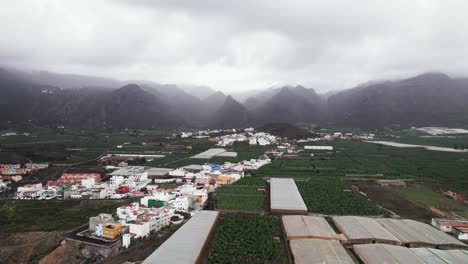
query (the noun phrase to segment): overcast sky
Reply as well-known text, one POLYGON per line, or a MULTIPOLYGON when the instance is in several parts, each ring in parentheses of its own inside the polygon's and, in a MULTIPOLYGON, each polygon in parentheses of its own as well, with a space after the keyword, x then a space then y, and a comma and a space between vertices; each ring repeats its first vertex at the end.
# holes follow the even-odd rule
POLYGON ((428 71, 440 71, 456 76, 468 76, 468 0, 352 0, 303 1, 241 0, 232 1, 212 0, 108 0, 43 0, 37 1, 5 0, 0 2, 0 63, 17 67, 127 79, 144 79, 165 83, 205 85, 228 92, 264 88, 275 85, 300 84, 322 91, 347 88, 369 80, 406 77, 428 71))

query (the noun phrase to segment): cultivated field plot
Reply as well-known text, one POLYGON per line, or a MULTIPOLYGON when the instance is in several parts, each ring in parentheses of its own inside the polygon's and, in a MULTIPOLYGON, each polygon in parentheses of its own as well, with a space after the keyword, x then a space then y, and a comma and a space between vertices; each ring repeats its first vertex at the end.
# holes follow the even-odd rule
POLYGON ((374 205, 363 196, 356 192, 350 191, 340 179, 335 177, 333 178, 329 178, 319 178, 309 179, 306 181, 296 181, 297 186, 305 202, 309 212, 326 214, 347 215, 379 215, 383 211, 374 205))
POLYGON ((448 198, 439 193, 435 192, 428 187, 420 186, 412 186, 404 188, 392 187, 391 189, 399 193, 403 197, 408 200, 426 208, 435 207, 451 213, 454 213, 463 217, 468 217, 468 206, 457 202, 457 201, 448 198))
POLYGON ((287 263, 287 258, 281 237, 281 231, 280 220, 274 217, 264 216, 228 214, 222 216, 216 231, 211 251, 207 263, 287 263))
POLYGON ((216 208, 221 210, 252 211, 256 211, 260 212, 264 210, 264 193, 257 190, 256 186, 236 185, 225 185, 216 190, 216 208))
POLYGON ((135 199, 129 199, 125 200, 88 200, 84 201, 72 200, 20 200, 14 201, 8 200, 0 201, 0 215, 3 215, 0 219, 0 232, 14 232, 70 230, 78 227, 88 222, 90 216, 95 216, 101 213, 114 213, 116 208, 124 204, 135 201, 135 199))
POLYGON ((249 148, 248 144, 247 146, 240 144, 234 144, 233 148, 228 150, 237 153, 237 157, 227 157, 215 156, 211 158, 191 158, 195 155, 208 149, 213 146, 212 144, 207 141, 205 142, 197 142, 185 142, 186 145, 192 146, 192 150, 186 150, 185 153, 173 153, 163 158, 152 160, 154 161, 144 164, 147 166, 151 166, 158 167, 163 166, 165 167, 176 168, 194 164, 203 165, 201 164, 209 163, 222 164, 226 162, 238 162, 244 160, 256 159, 265 152, 264 148, 249 148))
POLYGON ((359 190, 364 192, 371 201, 401 216, 407 218, 425 222, 429 222, 432 218, 437 216, 430 211, 430 210, 413 202, 412 202, 398 194, 398 192, 392 189, 394 187, 383 187, 371 182, 353 182, 353 184, 357 184, 359 186, 359 190))
POLYGON ((157 151, 161 150, 161 146, 148 144, 142 145, 146 142, 159 141, 168 141, 159 133, 153 132, 149 132, 143 135, 120 133, 88 133, 77 131, 66 131, 64 135, 52 130, 41 130, 36 132, 32 132, 27 136, 21 135, 4 137, 0 137, 0 143, 1 147, 0 156, 0 162, 18 162, 32 160, 36 162, 48 162, 60 164, 73 164, 88 161, 93 161, 107 149, 110 153, 117 151, 120 153, 137 153, 157 151), (117 145, 128 144, 121 149, 117 149, 117 145))
MULTIPOLYGON (((456 153, 432 151, 418 148, 401 148, 351 141, 337 141, 326 144, 334 146, 334 151, 327 154, 318 154, 311 151, 304 151, 297 159, 285 159, 275 160, 269 165, 263 167, 259 170, 252 173, 252 176, 263 177, 285 177, 304 178, 327 177, 333 176, 344 177, 351 175, 363 175, 367 177, 376 177, 386 179, 415 179, 423 181, 449 189, 467 192, 468 188, 468 178, 464 176, 468 175, 468 153, 456 153)), ((299 144, 299 148, 304 147, 299 144)))
POLYGON ((233 184, 234 186, 239 185, 257 186, 264 186, 266 185, 266 181, 259 177, 244 177, 234 183, 233 184))

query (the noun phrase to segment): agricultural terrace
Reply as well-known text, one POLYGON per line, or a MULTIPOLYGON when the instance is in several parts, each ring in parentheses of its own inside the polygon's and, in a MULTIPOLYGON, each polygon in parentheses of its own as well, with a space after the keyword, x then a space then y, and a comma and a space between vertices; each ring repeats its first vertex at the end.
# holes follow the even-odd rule
POLYGON ((264 194, 262 191, 258 191, 256 186, 240 185, 226 185, 217 189, 216 194, 216 208, 220 210, 256 211, 260 212, 264 210, 264 194))
POLYGON ((244 177, 232 184, 233 185, 240 185, 257 186, 264 186, 266 185, 266 181, 259 177, 244 177))
POLYGON ((29 132, 28 136, 22 135, 0 137, 0 162, 6 163, 31 161, 38 162, 50 162, 56 164, 74 164, 89 161, 93 161, 106 150, 109 153, 140 153, 144 151, 153 154, 160 154, 156 152, 165 151, 165 144, 176 144, 166 139, 167 133, 162 131, 147 131, 136 133, 131 132, 111 133, 93 133, 67 130, 63 133, 52 129, 40 129, 29 132), (158 142, 155 144, 146 144, 151 142, 158 142), (116 147, 123 144, 123 148, 116 147))
POLYGON ((382 213, 382 210, 377 207, 359 193, 349 190, 343 182, 339 178, 333 177, 325 177, 321 178, 312 178, 302 181, 295 181, 307 207, 309 212, 316 213, 338 215, 377 215, 382 213))
POLYGON ((41 231, 64 231, 73 229, 89 222, 89 217, 97 215, 101 213, 115 213, 115 208, 133 201, 136 199, 128 199, 126 200, 87 200, 83 201, 73 200, 22 200, 14 201, 6 200, 0 201, 0 227, 0 232, 10 232, 14 233, 18 232, 41 231))
POLYGON ((403 188, 399 187, 393 187, 390 189, 397 192, 406 199, 414 202, 419 205, 427 208, 434 207, 468 218, 468 206, 464 205, 446 197, 439 193, 435 192, 431 189, 427 187, 423 186, 412 186, 403 188))
POLYGON ((280 222, 279 218, 268 216, 240 215, 233 214, 224 214, 218 225, 208 260, 209 264, 220 263, 287 263, 287 259, 284 246, 282 239, 280 222))
POLYGON ((253 147, 249 147, 249 145, 245 143, 237 143, 227 149, 228 151, 237 152, 237 157, 215 157, 208 159, 195 159, 191 157, 213 147, 213 144, 206 140, 194 139, 185 139, 183 141, 185 145, 192 146, 192 150, 186 150, 182 153, 172 153, 171 155, 145 163, 144 165, 148 166, 161 167, 176 168, 194 164, 203 165, 201 164, 209 163, 222 164, 226 162, 238 162, 244 160, 256 159, 268 149, 260 146, 253 147))
POLYGON ((326 144, 334 146, 334 151, 322 152, 303 151, 299 157, 292 159, 283 159, 275 160, 269 165, 263 167, 259 170, 252 172, 252 176, 259 177, 286 177, 305 178, 328 177, 333 176, 347 178, 356 178, 371 177, 385 179, 413 179, 426 182, 430 184, 464 192, 468 189, 468 153, 455 153, 431 151, 420 148, 401 148, 351 141, 337 141, 326 144))

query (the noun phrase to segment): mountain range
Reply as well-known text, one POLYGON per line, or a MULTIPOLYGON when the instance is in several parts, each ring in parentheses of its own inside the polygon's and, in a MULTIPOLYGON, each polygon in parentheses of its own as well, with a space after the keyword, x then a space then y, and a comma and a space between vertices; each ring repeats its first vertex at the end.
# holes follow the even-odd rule
POLYGON ((427 73, 408 79, 388 81, 370 82, 353 88, 324 95, 318 94, 312 89, 300 86, 273 88, 254 93, 240 103, 234 97, 204 86, 181 86, 143 81, 126 82, 96 77, 45 72, 32 73, 0 68, 0 127, 7 128, 13 125, 24 124, 52 127, 62 125, 67 127, 88 130, 119 130, 127 128, 147 129, 162 128, 224 128, 254 126, 259 126, 270 123, 293 123, 302 122, 330 126, 372 128, 422 126, 468 126, 468 79, 453 78, 441 73, 427 73))

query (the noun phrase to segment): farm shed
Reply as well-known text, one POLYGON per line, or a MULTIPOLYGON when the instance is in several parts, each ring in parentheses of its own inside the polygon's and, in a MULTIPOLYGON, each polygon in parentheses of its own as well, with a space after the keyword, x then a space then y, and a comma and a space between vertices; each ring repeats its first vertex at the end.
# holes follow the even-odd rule
POLYGON ((427 263, 432 263, 443 264, 450 263, 457 264, 468 263, 468 251, 458 250, 440 250, 428 248, 412 248, 411 251, 417 255, 427 263))
POLYGON ((143 262, 143 264, 161 263, 182 264, 203 263, 203 255, 206 249, 210 237, 214 232, 216 223, 219 217, 219 213, 216 211, 200 211, 178 230, 143 262))
POLYGON ((389 264, 398 263, 425 264, 426 262, 409 249, 405 247, 396 246, 392 245, 378 244, 366 244, 362 245, 354 245, 354 250, 361 260, 366 264, 380 264, 384 263, 389 264))
POLYGON ((307 208, 305 204, 293 179, 287 178, 270 178, 270 194, 271 212, 279 214, 302 214, 306 215, 308 213, 307 208))
POLYGON ((439 230, 427 224, 408 219, 402 220, 393 219, 385 218, 375 220, 380 224, 387 230, 391 233, 401 241, 403 245, 410 247, 428 246, 441 247, 448 247, 465 246, 463 243, 439 230))
POLYGON ((324 263, 331 264, 352 264, 354 263, 350 256, 338 240, 307 239, 298 239, 296 240, 291 240, 290 245, 291 251, 294 259, 294 263, 299 264, 320 264, 324 263))
POLYGON ((355 252, 364 263, 369 264, 377 264, 386 263, 390 264, 395 263, 404 263, 441 264, 461 264, 468 263, 468 251, 458 250, 439 250, 431 248, 409 248, 391 245, 379 244, 367 244, 365 245, 356 245, 353 247, 355 252))
POLYGON ((238 156, 237 152, 224 152, 218 155, 216 156, 221 157, 236 157, 238 156))
POLYGON ((215 156, 217 156, 221 154, 222 153, 226 152, 226 149, 220 148, 212 148, 193 156, 190 158, 199 159, 209 159, 215 156))
POLYGON ((333 146, 311 146, 307 145, 303 147, 305 148, 303 149, 308 150, 331 150, 329 151, 333 150, 333 146))
POLYGON ((355 216, 336 216, 331 218, 335 224, 338 228, 347 238, 350 243, 384 243, 398 245, 400 244, 400 240, 387 230, 380 225, 378 221, 372 218, 363 217, 355 216))
POLYGON ((288 240, 301 239, 311 238, 328 239, 338 239, 338 235, 336 233, 326 220, 322 217, 299 215, 286 215, 282 217, 282 223, 288 240))

